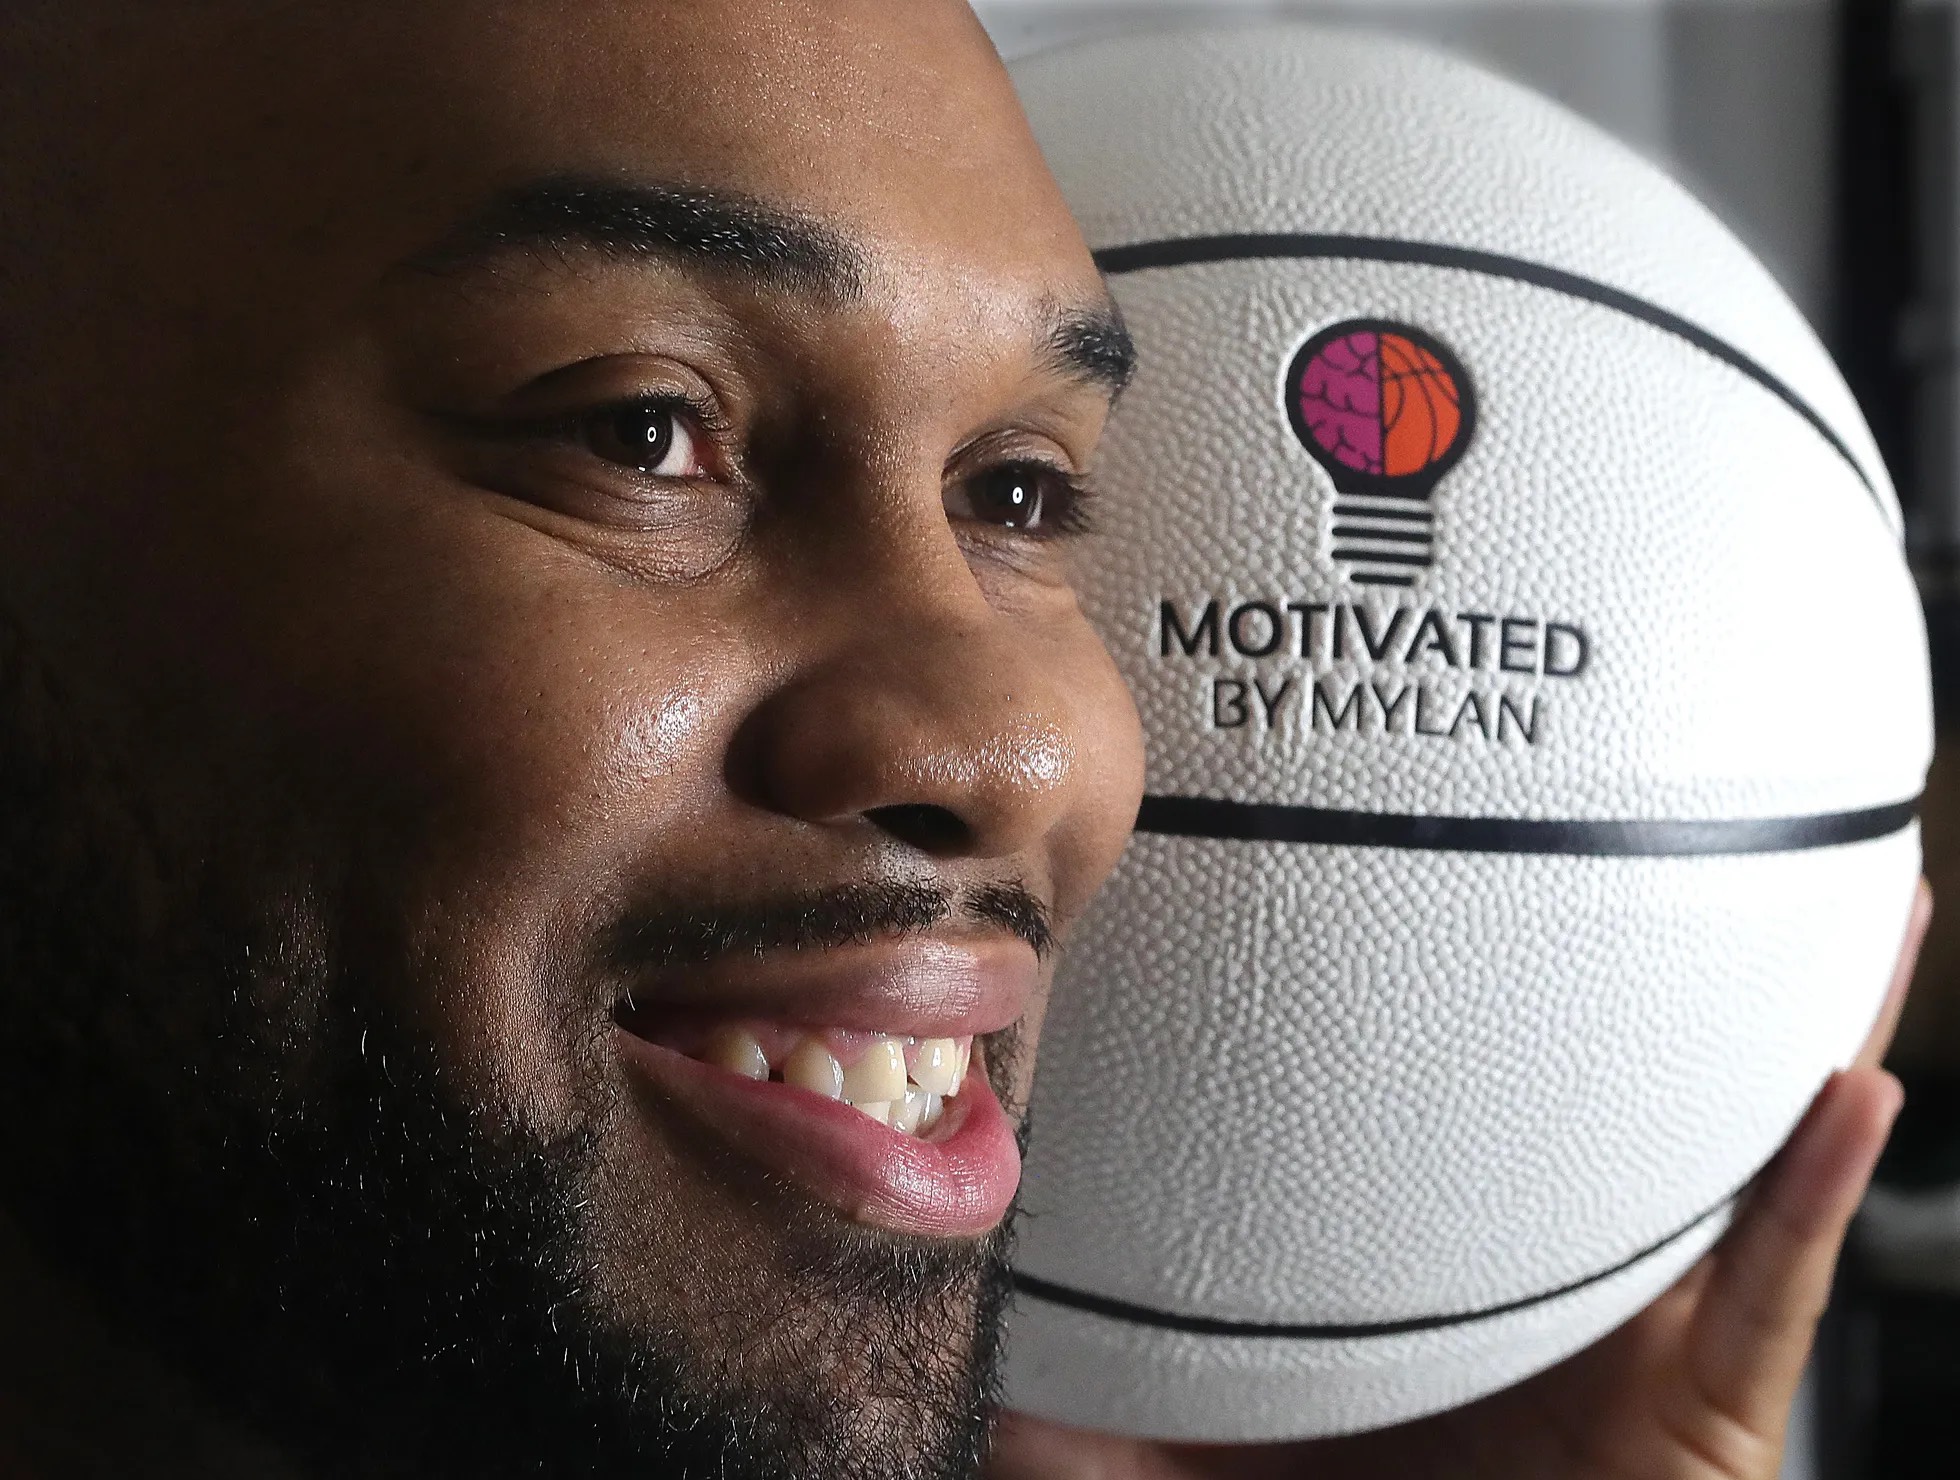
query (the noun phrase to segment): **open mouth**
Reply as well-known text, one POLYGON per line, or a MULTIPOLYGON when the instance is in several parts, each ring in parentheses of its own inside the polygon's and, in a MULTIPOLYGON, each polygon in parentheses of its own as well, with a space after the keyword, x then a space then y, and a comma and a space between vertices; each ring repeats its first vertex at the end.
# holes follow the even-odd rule
POLYGON ((666 1014, 639 1011, 628 1004, 616 1014, 620 1026, 637 1037, 744 1079, 786 1085, 851 1107, 872 1120, 902 1134, 929 1140, 945 1119, 949 1103, 958 1099, 972 1066, 975 1038, 887 1034, 840 1028, 815 1028, 768 1022, 692 1022, 666 1014))
POLYGON ((996 1227, 1011 1205, 1021 1169, 1015 1128, 990 1082, 988 1054, 1024 1017, 1039 988, 1039 961, 1023 941, 1003 936, 971 941, 910 937, 830 950, 727 954, 699 969, 650 978, 614 1007, 618 1060, 645 1113, 632 1132, 667 1142, 667 1155, 684 1148, 666 1139, 684 1123, 720 1143, 737 1159, 798 1188, 860 1223, 918 1237, 975 1237, 996 1227))

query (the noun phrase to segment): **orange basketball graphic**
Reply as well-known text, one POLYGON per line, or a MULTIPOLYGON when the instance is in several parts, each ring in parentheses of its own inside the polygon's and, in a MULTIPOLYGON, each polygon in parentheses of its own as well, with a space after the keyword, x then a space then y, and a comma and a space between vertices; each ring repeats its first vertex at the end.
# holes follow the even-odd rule
POLYGON ((1383 472, 1396 478, 1418 475, 1442 459, 1456 443, 1462 420, 1457 380, 1436 355, 1399 332, 1379 335, 1383 472))

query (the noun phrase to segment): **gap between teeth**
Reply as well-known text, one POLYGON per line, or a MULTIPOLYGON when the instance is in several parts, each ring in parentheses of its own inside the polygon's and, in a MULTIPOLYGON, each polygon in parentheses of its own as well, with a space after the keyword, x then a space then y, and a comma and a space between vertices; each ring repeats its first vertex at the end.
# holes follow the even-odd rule
POLYGON ((944 1101, 959 1094, 971 1061, 972 1039, 874 1036, 847 1069, 820 1038, 807 1035, 798 1040, 779 1065, 772 1065, 758 1037, 746 1029, 732 1026, 717 1030, 701 1056, 705 1061, 753 1080, 776 1078, 783 1082, 851 1105, 865 1115, 903 1133, 922 1134, 931 1130, 942 1117, 944 1101))

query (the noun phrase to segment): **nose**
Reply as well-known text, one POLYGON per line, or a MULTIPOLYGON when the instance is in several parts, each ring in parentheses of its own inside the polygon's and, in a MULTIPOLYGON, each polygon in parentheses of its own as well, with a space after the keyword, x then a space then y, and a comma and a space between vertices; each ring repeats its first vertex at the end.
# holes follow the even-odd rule
POLYGON ((933 857, 1007 857, 1037 849, 1080 802, 1085 721, 1066 693, 1067 644, 1049 640, 1042 624, 993 609, 961 566, 931 589, 894 600, 851 599, 848 627, 818 647, 750 716, 734 750, 753 800, 806 823, 866 826, 933 857))

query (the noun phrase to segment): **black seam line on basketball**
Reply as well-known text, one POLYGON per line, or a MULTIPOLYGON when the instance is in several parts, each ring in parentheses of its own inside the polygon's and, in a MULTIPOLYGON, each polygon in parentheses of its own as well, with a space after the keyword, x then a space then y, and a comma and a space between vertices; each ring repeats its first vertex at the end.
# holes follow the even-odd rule
POLYGON ((1165 1311, 1075 1289, 1014 1270, 1011 1277, 1016 1291, 1047 1302, 1128 1323, 1209 1336, 1275 1339, 1344 1339, 1390 1337, 1454 1327, 1500 1317, 1570 1295, 1631 1268, 1685 1238, 1740 1197, 1740 1189, 1675 1232, 1609 1268, 1546 1292, 1460 1314, 1409 1318, 1387 1322, 1344 1324, 1286 1324, 1239 1322, 1165 1311))
POLYGON ((1684 339, 1760 384, 1808 422, 1843 459, 1876 502, 1880 502, 1875 482, 1834 429, 1797 392, 1741 350, 1679 315, 1627 292, 1565 270, 1524 259, 1444 244, 1357 236, 1306 234, 1248 234, 1162 240, 1101 249, 1093 255, 1106 276, 1145 270, 1258 259, 1356 259, 1453 268, 1527 283, 1612 308, 1684 339))
POLYGON ((1792 852, 1850 844, 1890 836, 1912 825, 1919 799, 1849 812, 1776 818, 1725 820, 1555 820, 1389 814, 1187 797, 1145 796, 1134 827, 1140 833, 1231 841, 1255 841, 1445 852, 1613 857, 1682 857, 1792 852))

